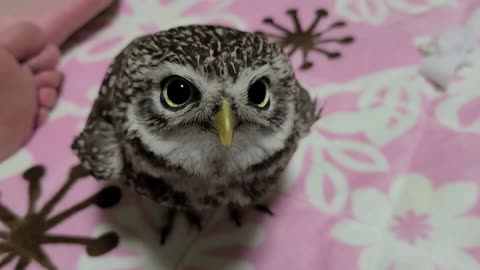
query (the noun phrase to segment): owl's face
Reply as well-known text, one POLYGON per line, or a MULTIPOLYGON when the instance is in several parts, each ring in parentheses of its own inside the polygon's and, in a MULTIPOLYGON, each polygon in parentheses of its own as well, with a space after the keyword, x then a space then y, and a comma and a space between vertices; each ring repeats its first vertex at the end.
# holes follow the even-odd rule
MULTIPOLYGON (((294 127, 294 99, 297 85, 288 59, 277 46, 269 43, 259 36, 230 29, 218 28, 204 28, 201 33, 210 37, 204 40, 202 35, 190 29, 175 35, 177 47, 168 47, 171 53, 154 59, 151 54, 147 56, 133 53, 122 65, 127 66, 137 59, 141 59, 148 64, 136 65, 136 72, 130 76, 139 91, 133 91, 127 111, 127 133, 134 133, 156 154, 167 158, 173 162, 195 163, 199 166, 208 167, 217 162, 225 163, 228 170, 245 168, 262 160, 283 148, 294 127)), ((143 47, 132 47, 132 52, 141 51, 146 45, 141 43, 143 47)), ((160 46, 163 34, 152 45, 160 46)))

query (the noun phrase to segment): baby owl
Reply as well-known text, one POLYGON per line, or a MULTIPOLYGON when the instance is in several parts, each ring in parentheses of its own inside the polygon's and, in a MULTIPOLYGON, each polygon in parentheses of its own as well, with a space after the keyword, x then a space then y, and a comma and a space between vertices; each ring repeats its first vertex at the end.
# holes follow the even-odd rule
POLYGON ((106 74, 84 129, 74 140, 72 148, 86 169, 98 180, 117 179, 135 191, 171 209, 162 231, 162 243, 170 230, 174 211, 181 211, 196 225, 200 226, 199 213, 202 209, 223 206, 227 206, 234 221, 240 223, 238 210, 250 206, 269 212, 260 202, 274 189, 279 177, 296 149, 299 140, 308 133, 310 128, 320 117, 314 102, 306 91, 297 81, 288 58, 277 44, 269 43, 263 36, 221 26, 191 25, 174 28, 136 38, 115 57, 106 74))

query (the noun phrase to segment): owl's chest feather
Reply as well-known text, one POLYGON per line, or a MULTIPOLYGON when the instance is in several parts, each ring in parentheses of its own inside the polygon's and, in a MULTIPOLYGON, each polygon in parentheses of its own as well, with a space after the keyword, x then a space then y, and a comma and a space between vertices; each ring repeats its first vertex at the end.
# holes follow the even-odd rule
POLYGON ((296 147, 296 136, 291 135, 286 141, 277 142, 273 139, 269 140, 269 144, 261 144, 261 142, 250 142, 244 145, 239 144, 231 146, 227 152, 225 148, 216 147, 216 142, 202 144, 198 142, 186 143, 182 148, 179 144, 169 147, 169 155, 164 157, 160 156, 154 152, 160 150, 146 147, 141 143, 126 148, 126 153, 131 164, 129 168, 131 181, 135 187, 147 196, 159 202, 174 206, 189 204, 199 207, 208 207, 233 203, 240 205, 246 205, 260 198, 273 189, 279 174, 283 171, 296 147), (174 197, 182 199, 177 201, 167 194, 176 192, 184 195, 174 197), (157 191, 167 187, 171 190, 167 192, 157 191), (186 203, 184 197, 188 198, 186 203), (148 180, 138 180, 144 178, 148 180))

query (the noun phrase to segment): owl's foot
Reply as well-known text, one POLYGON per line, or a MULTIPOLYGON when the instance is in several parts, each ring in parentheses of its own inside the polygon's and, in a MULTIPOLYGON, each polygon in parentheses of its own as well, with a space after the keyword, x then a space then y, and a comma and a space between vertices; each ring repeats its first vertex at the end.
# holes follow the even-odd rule
POLYGON ((243 226, 242 225, 242 218, 240 213, 240 209, 237 207, 233 206, 229 206, 229 214, 231 219, 237 227, 243 226))
POLYGON ((254 206, 255 210, 259 211, 257 212, 265 213, 271 216, 274 216, 274 214, 268 206, 263 204, 257 204, 255 205, 254 206))
MULTIPOLYGON (((228 208, 230 217, 233 222, 237 227, 241 227, 242 225, 242 221, 241 208, 231 205, 228 208)), ((274 214, 268 206, 263 204, 257 204, 252 207, 257 211, 272 216, 274 216, 274 214)))
MULTIPOLYGON (((165 220, 164 224, 160 227, 160 242, 162 246, 166 243, 171 233, 174 226, 176 215, 177 217, 178 210, 172 208, 168 208, 165 216, 165 220)), ((180 211, 186 218, 188 222, 191 226, 195 226, 199 232, 202 230, 202 222, 201 218, 199 214, 192 210, 188 211, 180 211)))
POLYGON ((165 216, 165 221, 163 225, 161 226, 160 231, 160 242, 162 246, 165 244, 172 230, 174 223, 176 214, 176 210, 175 209, 171 209, 169 208, 166 213, 165 216))
POLYGON ((199 232, 202 231, 203 227, 202 226, 202 221, 200 215, 198 214, 194 211, 187 211, 184 213, 187 220, 191 226, 195 226, 199 232))

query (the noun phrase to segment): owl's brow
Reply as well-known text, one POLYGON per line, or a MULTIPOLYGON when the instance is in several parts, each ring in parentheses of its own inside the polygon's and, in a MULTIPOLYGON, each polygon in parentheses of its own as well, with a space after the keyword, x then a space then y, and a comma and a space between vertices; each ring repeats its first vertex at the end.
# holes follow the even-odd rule
POLYGON ((200 90, 204 89, 208 86, 209 82, 207 82, 205 78, 200 75, 194 68, 188 65, 182 65, 175 63, 169 62, 165 62, 158 68, 152 72, 151 76, 156 82, 160 81, 169 76, 179 76, 188 80, 196 87, 200 90))

